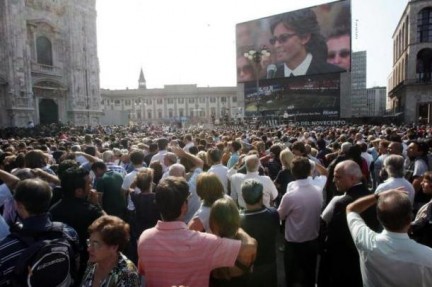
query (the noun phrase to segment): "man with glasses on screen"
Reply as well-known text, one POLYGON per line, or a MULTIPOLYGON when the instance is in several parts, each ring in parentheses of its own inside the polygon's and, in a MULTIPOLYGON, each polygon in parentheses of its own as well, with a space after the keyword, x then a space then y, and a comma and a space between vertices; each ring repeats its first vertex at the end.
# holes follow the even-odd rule
POLYGON ((327 63, 327 46, 324 38, 320 33, 320 28, 314 12, 309 9, 305 9, 284 14, 273 21, 271 25, 271 30, 272 36, 269 41, 273 48, 273 53, 277 61, 276 68, 276 73, 273 73, 275 78, 338 72, 344 71, 340 67, 327 63))
POLYGON ((329 63, 340 67, 345 70, 349 70, 351 62, 351 50, 350 48, 351 44, 351 40, 349 31, 346 27, 340 26, 342 27, 335 28, 332 32, 327 38, 327 46, 328 50, 327 61, 329 63))

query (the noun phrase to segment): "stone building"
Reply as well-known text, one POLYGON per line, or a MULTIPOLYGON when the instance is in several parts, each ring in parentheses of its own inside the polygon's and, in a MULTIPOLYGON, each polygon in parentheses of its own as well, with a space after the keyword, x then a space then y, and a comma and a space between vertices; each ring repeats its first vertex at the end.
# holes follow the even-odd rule
POLYGON ((407 5, 400 19, 393 36, 393 68, 388 83, 388 92, 390 108, 394 115, 398 115, 406 122, 416 122, 421 118, 422 120, 430 123, 432 119, 432 113, 431 109, 432 99, 432 0, 410 0, 407 5))
POLYGON ((367 116, 372 117, 380 117, 386 114, 386 97, 387 99, 386 87, 373 87, 367 89, 367 108, 368 112, 367 116))
POLYGON ((101 124, 113 124, 122 125, 134 123, 138 124, 143 123, 150 123, 154 124, 180 122, 187 124, 198 124, 215 123, 229 120, 231 121, 243 119, 244 113, 244 89, 243 84, 231 87, 197 87, 197 85, 165 85, 164 88, 154 89, 147 89, 143 72, 141 70, 138 82, 138 89, 112 90, 101 89, 102 104, 102 108, 104 115, 101 119, 101 124))
POLYGON ((101 100, 99 88, 99 66, 97 54, 96 13, 95 0, 77 0, 73 1, 65 0, 5 0, 0 2, 0 105, 2 109, 0 116, 0 127, 15 126, 26 126, 29 122, 46 124, 60 121, 74 123, 78 125, 97 124, 101 117, 100 104, 101 100))

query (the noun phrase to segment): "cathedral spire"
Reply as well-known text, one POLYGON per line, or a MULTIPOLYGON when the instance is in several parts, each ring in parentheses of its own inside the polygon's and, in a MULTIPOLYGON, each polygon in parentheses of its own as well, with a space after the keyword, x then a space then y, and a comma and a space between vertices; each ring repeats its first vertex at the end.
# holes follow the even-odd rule
POLYGON ((139 82, 139 86, 138 89, 146 89, 146 81, 144 75, 142 67, 140 73, 140 74, 138 82, 139 82))

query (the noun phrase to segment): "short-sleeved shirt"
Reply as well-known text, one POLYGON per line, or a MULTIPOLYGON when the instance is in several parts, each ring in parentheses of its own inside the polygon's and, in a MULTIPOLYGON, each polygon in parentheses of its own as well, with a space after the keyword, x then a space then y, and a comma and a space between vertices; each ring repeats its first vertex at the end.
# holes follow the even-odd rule
POLYGON ((283 197, 279 206, 278 211, 280 218, 285 221, 285 240, 289 242, 304 242, 316 239, 318 237, 320 224, 320 216, 323 200, 322 189, 314 185, 312 185, 310 179, 302 179, 291 182, 288 186, 287 191, 283 197))
POLYGON ((263 185, 263 204, 267 207, 271 207, 271 202, 277 198, 278 194, 277 188, 271 179, 267 176, 260 176, 258 172, 247 172, 247 175, 239 173, 235 174, 231 177, 231 196, 234 201, 238 201, 238 205, 242 208, 246 208, 246 204, 243 198, 241 191, 241 184, 247 179, 255 179, 263 185))
POLYGON ((4 205, 6 201, 12 199, 12 194, 10 190, 6 184, 4 183, 0 185, 0 207, 4 205))
POLYGON ((126 207, 126 201, 122 192, 122 188, 123 179, 120 174, 111 170, 107 170, 104 174, 97 182, 96 187, 97 192, 102 193, 102 206, 104 210, 107 214, 112 215, 119 217, 125 216, 124 215, 126 207))
POLYGON ((398 178, 390 177, 378 186, 375 191, 376 194, 387 190, 401 188, 399 187, 403 187, 404 190, 408 192, 408 196, 412 204, 414 203, 415 191, 413 186, 409 181, 402 177, 398 178))
POLYGON ((406 233, 396 233, 385 230, 381 233, 377 233, 371 230, 365 223, 359 214, 350 211, 347 215, 348 225, 355 244, 360 256, 361 271, 364 286, 393 286, 397 287, 426 286, 432 286, 432 249, 426 246, 420 244, 409 238, 406 233))
POLYGON ((141 236, 138 243, 138 267, 139 273, 145 276, 145 282, 147 287, 163 287, 176 285, 193 286, 201 287, 209 285, 209 277, 211 270, 220 267, 229 267, 234 265, 240 249, 241 241, 224 238, 221 238, 211 234, 194 231, 189 230, 184 222, 177 221, 171 222, 158 221, 157 225, 153 228, 144 231, 141 236))

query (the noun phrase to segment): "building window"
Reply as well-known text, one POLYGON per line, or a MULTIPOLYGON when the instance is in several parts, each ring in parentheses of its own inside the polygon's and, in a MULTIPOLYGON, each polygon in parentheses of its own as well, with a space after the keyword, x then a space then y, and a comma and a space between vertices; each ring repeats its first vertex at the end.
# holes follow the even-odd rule
POLYGON ((152 118, 152 112, 153 111, 149 110, 147 112, 147 118, 150 119, 152 118))
POLYGON ((216 98, 214 97, 210 97, 210 101, 211 103, 215 103, 216 102, 216 98))
POLYGON ((169 109, 168 115, 169 113, 169 118, 172 118, 173 116, 173 110, 171 109, 169 109))
POLYGON ((210 111, 211 115, 214 116, 216 115, 216 108, 214 107, 212 107, 210 111))
POLYGON ((114 103, 116 106, 120 105, 120 100, 115 100, 114 103))
POLYGON ((417 80, 420 82, 430 82, 432 78, 432 49, 428 48, 419 51, 417 55, 416 71, 417 75, 417 80))
POLYGON ((417 28, 418 42, 432 42, 432 8, 428 7, 430 8, 425 8, 420 11, 417 16, 418 16, 417 23, 417 28))
POLYGON ((168 104, 173 104, 174 102, 175 101, 171 98, 167 99, 167 101, 168 104))
POLYGON ((184 98, 179 98, 178 101, 179 104, 184 104, 184 98))
POLYGON ((221 102, 224 103, 226 102, 226 97, 221 97, 221 102))
POLYGON ((157 104, 162 104, 163 103, 163 99, 157 99, 157 104))
POLYGON ((129 100, 125 100, 125 105, 129 106, 131 103, 131 101, 129 100))
POLYGON ((193 110, 190 110, 190 118, 193 118, 194 115, 193 110))
POLYGON ((193 98, 189 98, 189 103, 194 103, 195 101, 195 99, 193 98))
POLYGON ((160 108, 158 111, 158 118, 161 119, 162 117, 162 111, 160 108))
POLYGON ((184 109, 179 109, 179 115, 180 117, 184 117, 184 109))
POLYGON ((41 36, 39 37, 38 37, 36 41, 37 59, 37 63, 44 65, 48 65, 51 66, 53 65, 52 50, 52 46, 51 42, 47 37, 41 36))
POLYGON ((206 99, 205 97, 200 97, 199 100, 200 103, 205 103, 206 99))
POLYGON ((152 103, 152 99, 147 99, 146 102, 147 104, 151 105, 152 103))
POLYGON ((237 97, 235 96, 232 97, 232 101, 233 103, 237 102, 237 97))
POLYGON ((200 112, 200 117, 205 117, 205 112, 206 111, 202 110, 200 112))

